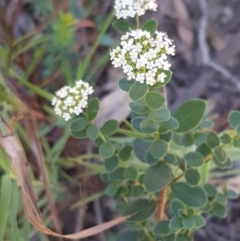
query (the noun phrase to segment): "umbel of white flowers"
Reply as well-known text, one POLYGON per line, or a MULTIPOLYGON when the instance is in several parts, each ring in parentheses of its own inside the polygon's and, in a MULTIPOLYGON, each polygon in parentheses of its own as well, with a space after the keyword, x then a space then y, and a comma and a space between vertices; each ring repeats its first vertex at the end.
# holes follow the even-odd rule
POLYGON ((69 86, 65 86, 60 89, 56 92, 54 97, 52 100, 52 105, 54 106, 54 110, 57 115, 62 117, 63 118, 67 121, 71 119, 74 115, 78 115, 83 112, 83 109, 87 107, 88 101, 88 96, 93 93, 93 89, 88 83, 81 80, 77 80, 75 86, 71 87, 69 86))
POLYGON ((146 10, 150 10, 155 11, 157 10, 157 5, 156 0, 116 0, 114 8, 116 13, 115 14, 118 19, 120 18, 124 18, 125 19, 129 17, 131 18, 135 17, 135 15, 141 16, 145 14, 146 10))
POLYGON ((167 59, 167 55, 175 55, 175 46, 173 45, 173 41, 169 39, 166 33, 156 32, 154 38, 148 31, 144 31, 140 29, 132 30, 127 33, 121 37, 121 42, 119 46, 110 52, 112 63, 116 68, 121 67, 126 75, 128 80, 133 79, 141 83, 145 83, 152 86, 158 82, 164 83, 166 75, 163 70, 169 70, 171 66, 167 59))

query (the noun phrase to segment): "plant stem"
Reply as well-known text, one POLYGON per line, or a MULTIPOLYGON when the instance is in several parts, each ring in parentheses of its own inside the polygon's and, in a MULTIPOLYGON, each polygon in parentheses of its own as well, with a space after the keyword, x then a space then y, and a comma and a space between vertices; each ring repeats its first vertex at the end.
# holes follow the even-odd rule
POLYGON ((96 50, 103 35, 104 35, 111 24, 113 20, 115 13, 116 12, 112 11, 104 23, 104 24, 101 29, 100 34, 99 32, 98 37, 93 45, 89 51, 88 55, 86 57, 85 61, 78 66, 77 80, 78 79, 82 79, 84 76, 88 67, 89 67, 90 62, 96 50))
POLYGON ((143 138, 146 136, 144 134, 129 130, 121 129, 120 128, 117 132, 117 133, 122 134, 128 136, 130 136, 143 138))
POLYGON ((167 187, 166 187, 162 190, 161 191, 159 196, 159 200, 157 208, 157 221, 162 221, 164 217, 164 213, 167 197, 167 187))
POLYGON ((138 30, 140 26, 139 15, 136 15, 136 27, 138 30))
MULTIPOLYGON (((164 217, 164 213, 167 197, 167 187, 164 188, 164 189, 160 191, 159 195, 159 199, 157 207, 157 221, 162 221, 164 217)), ((162 92, 165 98, 165 106, 167 109, 167 91, 166 86, 163 86, 162 88, 162 92)))

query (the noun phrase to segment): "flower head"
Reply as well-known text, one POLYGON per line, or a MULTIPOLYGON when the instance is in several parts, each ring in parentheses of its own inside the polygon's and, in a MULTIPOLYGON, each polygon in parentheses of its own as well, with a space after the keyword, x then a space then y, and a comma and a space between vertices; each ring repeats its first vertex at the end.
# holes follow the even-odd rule
POLYGON ((153 38, 148 31, 144 31, 140 29, 136 30, 132 30, 123 36, 122 35, 120 46, 116 48, 110 52, 112 63, 115 67, 122 67, 123 71, 126 75, 128 80, 134 79, 141 83, 145 83, 151 86, 158 82, 164 83, 166 75, 164 74, 164 70, 169 70, 171 66, 167 59, 167 55, 175 55, 175 46, 173 45, 173 41, 169 39, 166 33, 156 32, 153 38))
POLYGON ((52 100, 52 104, 54 108, 55 113, 63 118, 67 121, 71 119, 74 114, 79 115, 87 105, 88 98, 88 94, 89 95, 93 93, 93 89, 88 83, 81 80, 77 80, 75 86, 73 86, 75 87, 65 86, 60 89, 55 93, 55 97, 52 100))
POLYGON ((116 0, 115 2, 115 6, 116 16, 119 20, 119 18, 123 18, 125 19, 129 17, 133 18, 136 15, 140 16, 145 14, 146 10, 150 10, 155 11, 157 10, 157 5, 156 0, 116 0))

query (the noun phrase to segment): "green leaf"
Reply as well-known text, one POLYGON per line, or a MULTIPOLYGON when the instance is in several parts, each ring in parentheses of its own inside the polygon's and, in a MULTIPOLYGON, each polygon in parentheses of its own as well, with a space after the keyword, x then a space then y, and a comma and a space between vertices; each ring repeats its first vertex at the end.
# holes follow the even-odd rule
POLYGON ((228 157, 226 162, 220 162, 214 155, 213 160, 216 166, 220 169, 228 169, 232 167, 232 162, 228 157))
POLYGON ((147 84, 144 83, 142 84, 138 82, 136 82, 130 87, 129 91, 129 95, 130 97, 133 101, 137 101, 143 98, 146 94, 149 88, 147 84))
POLYGON ((240 125, 238 125, 235 129, 238 135, 240 135, 240 125))
POLYGON ((110 183, 106 188, 105 193, 110 196, 112 197, 116 194, 119 187, 119 185, 115 183, 110 183))
POLYGON ((212 208, 212 206, 210 202, 208 202, 205 206, 200 209, 205 213, 210 213, 210 212, 212 208))
POLYGON ((172 132, 170 131, 164 134, 162 134, 158 137, 161 139, 167 141, 165 142, 170 142, 172 138, 172 132))
POLYGON ((183 221, 183 226, 187 229, 189 230, 194 228, 195 224, 194 219, 191 217, 187 218, 184 218, 183 221))
POLYGON ((177 157, 175 155, 171 154, 166 154, 164 157, 164 161, 167 162, 167 163, 172 165, 177 164, 177 157))
POLYGON ((234 139, 232 144, 233 144, 234 147, 239 148, 240 148, 240 139, 238 138, 236 139, 234 139))
POLYGON ((155 110, 149 109, 148 113, 148 117, 152 120, 158 122, 165 122, 169 120, 171 115, 169 110, 168 109, 163 107, 164 108, 158 109, 160 110, 155 110))
POLYGON ((198 152, 191 152, 187 153, 184 157, 184 158, 188 164, 189 166, 193 167, 197 167, 201 166, 204 162, 204 159, 202 155, 198 152))
POLYGON ((194 144, 194 140, 191 134, 184 134, 181 138, 180 140, 182 145, 186 147, 189 147, 193 145, 194 144))
POLYGON ((130 88, 135 82, 135 80, 128 80, 125 78, 123 78, 119 80, 119 85, 120 89, 121 89, 126 92, 128 92, 130 88))
POLYGON ((164 162, 159 162, 158 164, 150 166, 145 172, 144 179, 144 184, 146 188, 149 192, 156 192, 161 190, 171 182, 172 177, 171 172, 171 168, 164 162))
POLYGON ((154 165, 158 163, 159 161, 160 160, 154 157, 153 156, 149 150, 148 149, 145 153, 145 162, 146 162, 150 165, 154 165))
POLYGON ((159 130, 158 130, 160 134, 164 134, 167 133, 172 130, 176 130, 179 126, 178 122, 174 117, 170 117, 170 119, 169 120, 165 122, 161 122, 160 125, 160 126, 159 130))
POLYGON ((131 215, 135 213, 136 213, 134 216, 128 219, 129 222, 140 222, 145 220, 153 214, 156 208, 156 202, 152 200, 144 199, 135 201, 129 203, 122 213, 124 215, 131 215))
POLYGON ((145 158, 145 153, 148 149, 150 147, 150 143, 142 140, 143 139, 135 139, 133 142, 133 149, 134 153, 139 160, 143 162, 145 162, 144 156, 145 158))
POLYGON ((176 241, 176 234, 175 233, 171 233, 162 237, 163 239, 163 241, 176 241))
POLYGON ((100 179, 105 183, 109 183, 110 181, 108 173, 103 173, 101 174, 100 175, 100 179))
POLYGON ((204 218, 203 217, 198 215, 194 215, 193 217, 192 215, 192 219, 194 220, 195 225, 197 228, 201 228, 201 227, 205 226, 206 222, 204 218))
POLYGON ((168 143, 166 141, 162 140, 158 140, 154 142, 153 142, 149 150, 150 150, 150 151, 153 156, 154 157, 158 159, 162 157, 166 154, 168 147, 168 143))
POLYGON ((203 143, 201 144, 197 147, 196 152, 198 152, 204 156, 202 157, 206 157, 210 155, 211 154, 211 150, 206 143, 203 143))
POLYGON ((221 163, 222 163, 226 162, 227 158, 227 154, 226 153, 222 147, 217 146, 217 147, 214 148, 214 157, 218 159, 217 160, 221 163))
POLYGON ((98 127, 94 125, 90 125, 86 130, 86 133, 87 137, 91 139, 91 140, 95 140, 99 137, 100 131, 99 133, 99 129, 98 127))
POLYGON ((201 121, 199 128, 200 126, 200 129, 204 130, 213 128, 214 124, 215 123, 211 120, 202 120, 202 123, 201 121))
POLYGON ((133 181, 137 179, 138 175, 138 169, 136 167, 132 166, 125 168, 123 175, 125 179, 131 180, 133 181))
POLYGON ((131 122, 134 128, 140 132, 141 132, 141 130, 140 125, 142 121, 146 120, 146 117, 144 116, 140 116, 138 117, 137 117, 131 120, 131 122))
POLYGON ((0 214, 1 212, 0 221, 0 240, 4 240, 4 236, 6 229, 7 222, 8 220, 9 212, 11 197, 12 187, 13 185, 11 177, 8 175, 6 174, 1 176, 1 187, 0 206, 0 214))
POLYGON ((115 22, 114 20, 113 26, 115 29, 121 33, 125 33, 129 31, 130 29, 134 29, 134 26, 132 24, 125 20, 116 20, 115 22))
POLYGON ((177 198, 185 204, 189 206, 190 207, 197 207, 195 208, 203 207, 207 202, 207 196, 205 192, 202 188, 198 186, 192 187, 186 183, 181 182, 177 182, 172 185, 172 191, 176 198, 177 198))
POLYGON ((138 241, 143 239, 144 237, 144 232, 137 230, 131 230, 129 231, 121 232, 117 237, 116 241, 138 241))
POLYGON ((132 111, 139 114, 146 114, 148 110, 148 107, 146 105, 144 100, 138 100, 140 101, 130 102, 129 106, 132 111))
POLYGON ((144 193, 144 189, 143 186, 139 185, 137 186, 132 186, 131 191, 131 196, 134 197, 138 197, 144 193))
POLYGON ((181 230, 183 227, 183 220, 182 218, 178 216, 175 216, 171 218, 170 221, 169 225, 170 229, 175 230, 173 231, 177 230, 181 230))
POLYGON ((193 186, 195 186, 199 183, 200 179, 200 172, 199 174, 198 170, 191 168, 187 169, 187 170, 184 175, 185 175, 185 180, 186 178, 187 183, 193 186))
POLYGON ((165 102, 165 98, 162 94, 158 92, 152 91, 147 93, 145 98, 146 104, 150 109, 154 110, 158 110, 162 108, 165 102))
POLYGON ((233 200, 237 199, 239 195, 238 196, 238 192, 237 194, 234 190, 228 189, 227 190, 227 197, 232 200, 233 200))
POLYGON ((154 232, 155 234, 160 236, 169 234, 170 232, 171 234, 171 230, 169 228, 169 220, 165 220, 167 221, 162 221, 158 222, 154 228, 154 232))
POLYGON ((223 218, 225 218, 227 214, 227 211, 226 206, 224 206, 220 204, 217 202, 213 202, 212 209, 213 214, 218 217, 223 218))
POLYGON ((166 79, 165 77, 163 84, 162 82, 158 82, 154 85, 149 88, 152 89, 157 89, 163 86, 167 85, 167 83, 171 80, 172 74, 172 72, 168 70, 162 70, 161 69, 160 74, 163 73, 166 75, 166 79))
POLYGON ((216 133, 212 131, 209 131, 206 135, 206 142, 208 146, 212 149, 214 149, 214 147, 216 147, 220 145, 220 142, 218 137, 216 133))
POLYGON ((206 140, 205 136, 206 138, 206 134, 202 132, 201 132, 194 133, 194 137, 193 135, 196 144, 199 145, 205 143, 205 138, 206 140))
POLYGON ((226 133, 223 133, 220 137, 220 141, 224 144, 230 144, 232 140, 230 136, 226 133))
POLYGON ((240 124, 240 112, 238 111, 231 111, 228 117, 228 121, 229 121, 231 127, 234 129, 240 124))
POLYGON ((111 136, 117 132, 119 128, 119 123, 115 120, 110 120, 106 122, 105 122, 101 129, 102 134, 105 136, 111 136))
POLYGON ((101 145, 99 149, 99 153, 102 157, 107 158, 109 158, 114 155, 115 151, 115 147, 112 143, 106 142, 102 144, 101 145))
POLYGON ((88 120, 87 120, 84 118, 77 118, 77 119, 73 121, 70 128, 72 132, 76 132, 81 131, 87 127, 89 123, 88 120))
POLYGON ((228 196, 222 193, 217 193, 215 199, 219 204, 223 205, 223 206, 227 204, 228 200, 227 197, 228 196))
POLYGON ((75 138, 77 138, 81 139, 86 137, 86 132, 87 128, 83 129, 85 130, 78 131, 74 132, 76 131, 71 131, 71 135, 75 138))
POLYGON ((216 196, 217 192, 217 191, 216 187, 211 184, 207 183, 205 184, 204 185, 204 189, 206 192, 208 196, 208 197, 213 198, 216 196))
POLYGON ((150 20, 149 20, 145 23, 144 24, 142 27, 142 30, 146 30, 146 31, 150 32, 151 35, 154 35, 157 29, 157 24, 156 20, 152 19, 150 20))
POLYGON ((95 99, 90 100, 87 107, 86 111, 88 120, 90 121, 94 120, 98 113, 100 108, 99 100, 97 98, 93 98, 95 99))
POLYGON ((179 210, 184 209, 185 209, 185 207, 183 203, 179 200, 177 199, 173 199, 170 204, 170 211, 172 216, 177 216, 179 212, 179 210))
POLYGON ((143 133, 147 134, 151 134, 157 132, 158 128, 159 128, 159 124, 158 123, 148 119, 144 120, 140 123, 140 128, 143 133))
POLYGON ((178 132, 186 132, 191 130, 198 126, 202 119, 204 115, 206 108, 206 102, 200 99, 195 99, 186 102, 179 107, 176 111, 173 116, 176 118, 179 124, 179 128, 175 131, 178 132))
POLYGON ((115 155, 109 158, 104 160, 104 164, 105 168, 108 172, 111 172, 117 169, 119 165, 119 160, 117 156, 115 155))
POLYGON ((118 167, 117 169, 110 173, 109 174, 109 178, 112 180, 118 180, 120 181, 124 179, 123 174, 125 169, 122 167, 118 167))
POLYGON ((124 147, 119 153, 119 158, 123 161, 125 161, 129 160, 129 159, 131 155, 133 147, 128 145, 124 147))
POLYGON ((98 111, 93 111, 89 113, 88 114, 88 119, 89 121, 93 121, 97 116, 98 115, 98 111))

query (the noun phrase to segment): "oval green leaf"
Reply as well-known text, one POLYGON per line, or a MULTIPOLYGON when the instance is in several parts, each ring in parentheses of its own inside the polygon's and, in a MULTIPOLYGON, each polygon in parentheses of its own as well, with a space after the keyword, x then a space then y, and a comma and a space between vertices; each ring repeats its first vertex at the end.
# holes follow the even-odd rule
POLYGON ((157 24, 156 20, 152 19, 150 20, 149 20, 145 23, 144 24, 142 27, 142 30, 146 30, 146 31, 150 32, 151 35, 154 35, 155 31, 156 33, 157 28, 157 24))
POLYGON ((165 102, 165 98, 161 93, 154 91, 147 93, 145 98, 146 104, 150 109, 154 110, 158 110, 162 108, 165 102))
POLYGON ((187 153, 184 157, 184 158, 188 164, 189 166, 193 167, 197 167, 201 166, 204 162, 204 159, 202 155, 198 152, 191 152, 187 153))
POLYGON ((172 185, 172 191, 176 198, 177 198, 185 204, 191 207, 199 208, 204 206, 207 202, 207 196, 204 190, 199 186, 191 187, 189 184, 181 182, 177 182, 172 185))
POLYGON ((125 20, 117 20, 113 23, 113 27, 118 31, 121 33, 125 33, 129 31, 130 29, 134 29, 134 26, 132 24, 125 20))
POLYGON ((158 140, 154 142, 153 142, 149 150, 150 150, 151 154, 156 158, 158 159, 162 157, 166 154, 168 147, 168 143, 166 141, 162 140, 158 140))
POLYGON ((142 84, 138 82, 136 82, 130 87, 129 91, 129 95, 130 97, 133 101, 137 101, 143 98, 146 94, 149 88, 147 84, 144 83, 142 84))
POLYGON ((202 120, 206 109, 206 102, 200 99, 195 99, 186 102, 179 107, 176 111, 173 116, 176 118, 179 124, 179 128, 175 131, 178 132, 186 132, 191 130, 198 126, 202 120))
POLYGON ((110 136, 116 133, 119 128, 119 123, 115 120, 110 120, 106 122, 105 122, 101 129, 102 134, 105 136, 110 136))
POLYGON ((172 178, 171 173, 171 169, 165 162, 161 162, 159 163, 151 166, 145 171, 144 180, 144 184, 146 188, 149 192, 156 192, 161 190, 170 183, 172 178))

